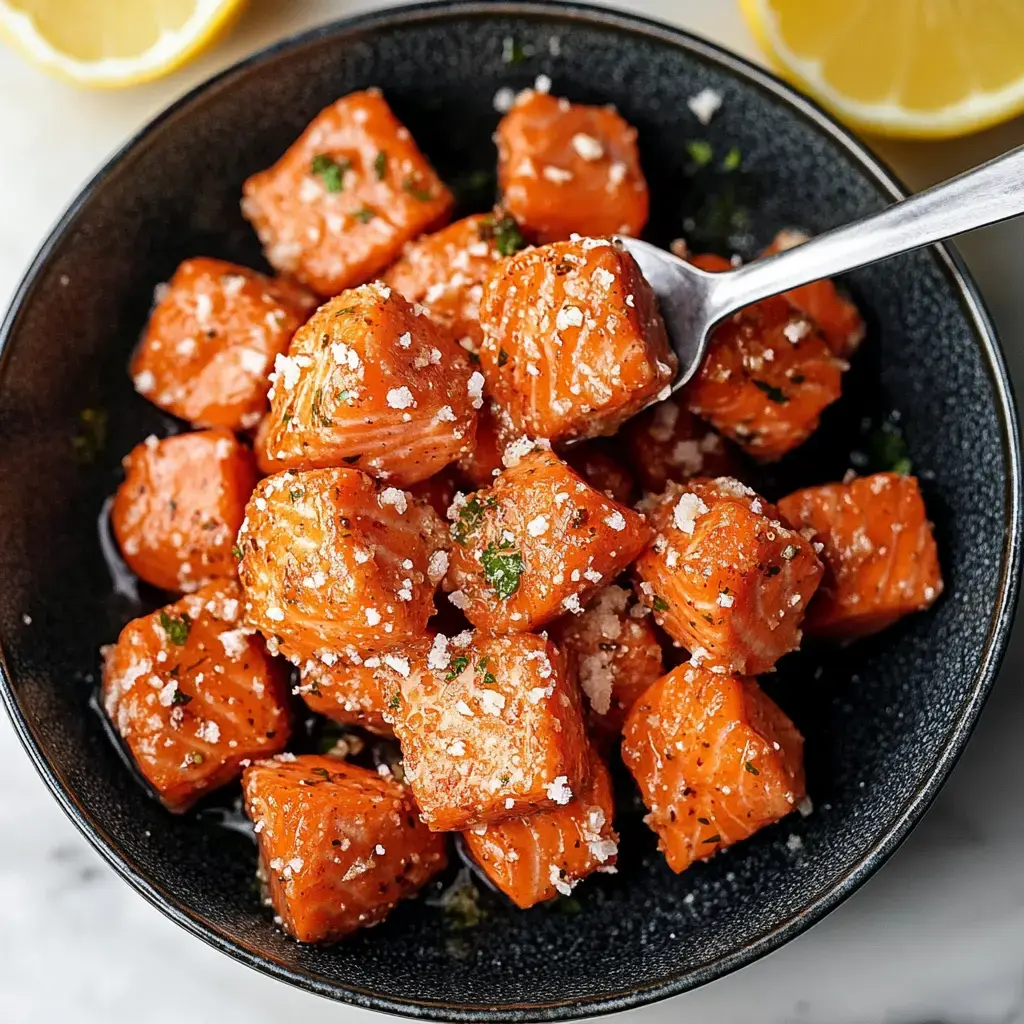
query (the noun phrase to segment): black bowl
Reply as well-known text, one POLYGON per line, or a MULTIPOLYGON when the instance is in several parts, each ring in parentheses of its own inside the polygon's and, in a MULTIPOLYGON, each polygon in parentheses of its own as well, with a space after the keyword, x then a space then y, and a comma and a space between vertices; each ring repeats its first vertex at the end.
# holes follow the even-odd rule
POLYGON ((206 941, 253 967, 321 994, 367 1007, 437 1019, 566 1019, 635 1006, 700 985, 775 948, 832 909, 881 865, 920 817, 964 748, 1005 647, 1020 571, 1021 478, 1015 414, 1003 358, 976 291, 952 251, 934 248, 850 275, 848 283, 870 320, 870 336, 848 377, 846 393, 809 444, 763 481, 769 491, 841 477, 870 430, 897 413, 936 525, 947 590, 935 609, 842 652, 808 650, 787 659, 769 688, 805 732, 814 814, 787 821, 678 878, 668 871, 638 813, 624 814, 622 870, 579 887, 577 900, 522 913, 489 899, 490 914, 476 929, 460 931, 443 911, 420 900, 399 908, 384 925, 329 948, 299 946, 276 929, 253 888, 254 850, 247 838, 200 815, 172 817, 143 792, 111 743, 91 703, 100 643, 111 641, 136 604, 109 578, 95 533, 103 500, 118 483, 119 457, 146 435, 174 427, 132 391, 124 365, 149 308, 152 289, 185 257, 203 253, 262 267, 259 247, 237 209, 241 181, 279 155, 320 107, 349 90, 378 84, 443 174, 460 185, 466 207, 486 205, 488 186, 475 172, 493 169, 494 91, 550 74, 556 92, 584 102, 613 102, 638 129, 654 199, 649 237, 663 243, 687 228, 704 243, 753 251, 784 224, 816 231, 880 208, 903 192, 886 171, 826 115, 766 73, 681 32, 625 15, 583 7, 529 3, 453 3, 374 14, 312 31, 247 60, 179 101, 126 146, 82 192, 37 256, 4 323, 0 413, 0 614, 4 701, 30 756, 68 815, 117 870, 165 913, 206 941), (736 146, 745 172, 691 171, 687 142, 706 138, 720 157, 736 146), (724 106, 706 129, 687 110, 686 99, 706 86, 721 92, 724 106))

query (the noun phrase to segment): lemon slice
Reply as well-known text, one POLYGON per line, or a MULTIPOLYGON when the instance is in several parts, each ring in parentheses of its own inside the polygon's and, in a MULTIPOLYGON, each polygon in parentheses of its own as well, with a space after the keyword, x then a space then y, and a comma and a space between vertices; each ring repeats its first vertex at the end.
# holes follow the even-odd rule
POLYGON ((0 35, 40 68, 84 86, 114 88, 151 80, 180 67, 211 44, 233 23, 246 0, 0 0, 0 35))
POLYGON ((756 40, 765 45, 786 76, 849 125, 862 130, 896 137, 935 138, 958 136, 997 123, 1024 111, 1024 2, 1020 0, 845 0, 841 3, 818 0, 741 0, 741 6, 756 40))

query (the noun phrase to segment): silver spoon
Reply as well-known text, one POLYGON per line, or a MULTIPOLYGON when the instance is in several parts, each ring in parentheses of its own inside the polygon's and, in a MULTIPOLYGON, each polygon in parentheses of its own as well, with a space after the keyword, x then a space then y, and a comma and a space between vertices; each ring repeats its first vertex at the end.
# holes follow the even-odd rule
POLYGON ((789 250, 722 273, 708 273, 649 243, 623 236, 615 237, 634 257, 659 298, 662 313, 681 367, 672 389, 677 390, 691 378, 703 361, 714 324, 749 304, 806 283, 829 277, 1024 213, 1024 145, 941 184, 896 203, 882 211, 817 236, 789 250))

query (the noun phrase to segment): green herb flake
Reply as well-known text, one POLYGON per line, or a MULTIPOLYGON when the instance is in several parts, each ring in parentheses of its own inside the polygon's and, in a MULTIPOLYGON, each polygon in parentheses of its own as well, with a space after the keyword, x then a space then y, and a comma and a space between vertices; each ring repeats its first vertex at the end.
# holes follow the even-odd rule
POLYGON ((330 193, 337 193, 343 189, 345 172, 350 169, 351 165, 350 161, 344 158, 340 162, 326 154, 318 154, 313 157, 310 167, 311 173, 320 178, 326 191, 330 193))
POLYGON ((387 166, 387 155, 385 151, 381 150, 376 155, 373 166, 376 178, 379 181, 384 180, 387 166))
POLYGON ((417 183, 415 179, 408 177, 403 182, 403 190, 419 202, 426 202, 433 199, 433 195, 431 191, 423 188, 417 183))
POLYGON ((299 488, 289 490, 289 499, 292 504, 304 496, 304 490, 299 488))
POLYGON ((169 615, 166 610, 161 610, 159 614, 159 624, 164 630, 170 643, 182 647, 186 642, 190 631, 191 619, 187 613, 182 613, 181 618, 175 618, 169 615))
POLYGON ((506 773, 499 776, 499 781, 502 786, 508 785, 511 779, 510 774, 506 773))
POLYGON ((787 395, 779 388, 763 380, 755 378, 751 378, 752 383, 767 396, 770 401, 777 404, 785 404, 789 401, 787 395))
POLYGON ((79 414, 79 430, 71 439, 74 455, 77 461, 84 464, 94 463, 105 446, 107 437, 108 415, 105 410, 97 408, 84 408, 79 414))
POLYGON ((517 551, 490 543, 481 554, 481 562, 485 578, 499 598, 507 600, 518 590, 522 573, 526 568, 521 554, 517 551))
POLYGON ((330 782, 331 778, 330 772, 325 768, 320 767, 311 769, 311 774, 319 776, 325 780, 330 782))
POLYGON ((656 595, 652 602, 652 607, 655 612, 665 612, 670 608, 669 603, 662 597, 656 595))
POLYGON ((236 561, 241 560, 244 556, 244 551, 239 545, 235 544, 232 548, 232 554, 236 561))
POLYGON ((521 63, 526 60, 529 54, 525 46, 514 37, 508 36, 503 38, 502 43, 502 59, 504 63, 511 65, 516 65, 521 63))
POLYGON ((891 468, 892 472, 904 476, 911 475, 912 471, 912 463, 909 458, 905 457, 895 461, 891 468))
POLYGON ((445 678, 449 681, 453 680, 459 676, 469 666, 469 660, 467 656, 460 655, 452 659, 450 664, 449 671, 445 678))
POLYGON ((871 465, 877 471, 889 471, 904 475, 912 473, 913 466, 908 454, 907 444, 898 426, 891 422, 886 422, 870 436, 868 445, 871 465))
POLYGON ((746 771, 751 774, 756 776, 760 774, 760 772, 750 761, 746 761, 744 766, 746 771))
POLYGON ((453 931, 462 931, 478 927, 487 916, 485 909, 480 905, 479 892, 468 877, 463 881, 456 883, 446 895, 443 906, 446 923, 453 931))
POLYGON ((714 157, 714 151, 712 145, 705 140, 691 140, 686 143, 685 147, 691 161, 695 168, 705 167, 713 161, 714 157))
POLYGON ((526 242, 521 233, 515 220, 510 216, 506 216, 494 223, 493 236, 494 245, 500 255, 507 257, 522 249, 526 246, 526 242))
POLYGON ((401 700, 400 695, 397 691, 391 698, 389 702, 388 707, 393 710, 398 709, 401 705, 401 700))
POLYGON ((183 706, 188 704, 193 698, 179 689, 175 688, 171 701, 172 706, 183 706))
POLYGON ((724 172, 731 172, 739 169, 741 165, 742 159, 740 150, 736 147, 732 147, 727 153, 722 162, 721 167, 724 172))
POLYGON ((353 212, 355 219, 361 223, 365 224, 376 217, 376 212, 365 204, 353 212))
POLYGON ((496 506, 496 499, 492 497, 484 499, 472 496, 460 507, 458 519, 451 527, 452 538, 461 545, 465 545, 470 536, 477 530, 483 521, 486 509, 496 506))

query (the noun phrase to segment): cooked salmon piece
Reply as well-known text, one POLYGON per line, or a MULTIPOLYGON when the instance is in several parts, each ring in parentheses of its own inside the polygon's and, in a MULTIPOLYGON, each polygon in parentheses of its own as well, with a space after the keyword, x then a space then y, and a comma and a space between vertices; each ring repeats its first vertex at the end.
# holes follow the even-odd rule
POLYGON ((484 282, 496 263, 524 247, 525 243, 513 218, 498 213, 472 215, 408 244, 399 260, 391 266, 383 276, 384 281, 411 302, 421 304, 431 318, 452 332, 461 345, 475 353, 483 340, 479 312, 484 282))
POLYGON ((568 464, 598 491, 622 505, 632 505, 637 495, 636 481, 630 471, 606 439, 596 439, 572 446, 565 451, 565 458, 568 464))
POLYGON ((447 222, 454 200, 406 129, 393 114, 379 90, 371 89, 344 96, 320 112, 297 140, 273 166, 248 178, 243 187, 242 212, 258 233, 267 261, 280 273, 296 279, 325 298, 372 279, 400 255, 404 243, 447 222))
POLYGON ((265 757, 283 750, 290 733, 286 665, 268 655, 262 640, 241 622, 241 592, 236 582, 213 583, 156 612, 127 623, 115 644, 104 649, 102 696, 103 708, 144 777, 164 804, 172 811, 184 811, 204 794, 239 779, 246 759, 265 757))
POLYGON ((729 444, 707 424, 692 414, 686 407, 683 396, 677 394, 643 411, 624 426, 623 434, 631 468, 637 475, 645 491, 655 493, 663 491, 669 482, 681 483, 695 476, 738 476, 739 459, 729 444))
POLYGON ((164 590, 188 592, 215 578, 235 578, 234 539, 243 519, 245 505, 257 481, 257 472, 252 453, 230 431, 222 428, 181 434, 158 440, 154 435, 135 447, 124 460, 125 478, 115 495, 111 510, 112 529, 127 565, 140 579, 164 590))
POLYGON ((588 724, 594 737, 603 741, 617 741, 628 710, 639 696, 664 672, 662 649, 648 607, 637 602, 629 590, 614 584, 602 589, 592 598, 581 615, 566 615, 551 626, 551 639, 573 658, 577 667, 579 683, 589 702, 588 724))
POLYGON ((362 656, 421 636, 434 609, 433 594, 448 565, 445 550, 448 541, 443 523, 430 507, 395 487, 384 487, 357 470, 342 468, 278 474, 259 482, 248 505, 238 537, 238 572, 245 594, 245 622, 264 634, 273 653, 278 651, 297 664, 316 657, 330 664, 332 658, 362 656))
POLYGON ((806 796, 802 756, 803 738, 788 717, 765 695, 753 678, 717 673, 685 662, 654 683, 633 707, 625 724, 622 757, 638 784, 649 813, 644 821, 656 832, 670 868, 677 873, 790 814, 806 796))
POLYGON ((810 532, 826 569, 820 587, 807 609, 806 632, 847 640, 876 633, 908 614, 928 608, 944 590, 934 536, 916 478, 892 473, 880 473, 847 482, 807 488, 779 500, 779 511, 795 528, 810 532))
POLYGON ((675 377, 677 365, 653 292, 630 253, 602 238, 580 238, 522 251, 497 265, 486 283, 481 307, 484 341, 479 354, 490 394, 507 410, 514 426, 528 436, 556 441, 613 434, 623 422, 665 391, 675 377))
POLYGON ((457 466, 460 474, 476 488, 486 487, 493 483, 494 479, 504 468, 503 455, 509 446, 523 439, 523 434, 514 427, 506 411, 496 402, 485 395, 484 404, 479 411, 474 443, 471 451, 459 459, 457 466))
POLYGON ((463 830, 567 804, 576 793, 583 793, 589 777, 587 742, 577 684, 564 655, 544 638, 529 634, 503 636, 463 633, 449 640, 441 633, 419 655, 389 655, 391 667, 404 677, 386 703, 402 750, 405 775, 412 787, 424 821, 433 831, 463 830))
POLYGON ((267 277, 245 267, 217 259, 197 258, 182 262, 168 283, 157 288, 155 305, 129 369, 137 390, 160 408, 199 427, 224 427, 241 432, 255 427, 267 410, 268 377, 277 355, 285 353, 292 335, 318 304, 308 291, 290 282, 267 277))
MULTIPOLYGON (((840 358, 847 359, 856 351, 864 337, 866 329, 864 321, 855 304, 838 290, 834 282, 829 279, 823 279, 782 293, 784 298, 818 327, 832 351, 840 358)), ((809 236, 803 232, 789 229, 779 232, 765 250, 763 255, 769 255, 790 249, 807 241, 809 236)))
POLYGON ((245 809, 255 825, 259 847, 260 875, 284 930, 302 942, 325 942, 340 939, 353 932, 381 921, 401 900, 410 897, 447 865, 446 837, 433 834, 421 823, 410 791, 394 779, 326 755, 287 755, 254 764, 243 773, 245 809))
POLYGON ((641 514, 602 495, 552 453, 540 448, 522 456, 517 463, 504 471, 491 487, 455 501, 450 512, 452 545, 445 585, 450 600, 476 627, 495 632, 536 630, 567 611, 581 612, 588 598, 624 570, 648 544, 654 535, 641 514))
POLYGON ((346 658, 335 659, 328 656, 330 664, 318 659, 307 660, 301 667, 299 684, 295 690, 311 710, 341 724, 361 727, 378 735, 389 736, 393 734, 390 724, 385 718, 386 705, 380 680, 382 666, 377 658, 363 659, 358 663, 346 658))
POLYGON ((819 584, 823 570, 810 542, 783 522, 780 510, 732 478, 694 479, 684 484, 671 484, 662 495, 653 496, 642 505, 658 536, 634 565, 642 599, 653 610, 655 621, 691 654, 691 662, 721 671, 753 675, 769 671, 782 655, 799 647, 802 621, 809 601, 819 584))
POLYGON ((822 411, 841 395, 841 377, 848 364, 834 355, 817 326, 777 295, 741 310, 714 329, 710 347, 701 368, 681 392, 689 409, 760 461, 774 461, 803 443, 817 427, 822 411))
POLYGON ((505 820, 462 833, 471 856, 492 882, 519 907, 525 909, 560 895, 569 895, 578 882, 596 871, 614 872, 619 839, 613 827, 614 807, 610 774, 600 756, 591 749, 589 758, 590 780, 569 803, 523 817, 505 820))
POLYGON ((533 242, 565 240, 574 232, 585 235, 640 234, 648 220, 649 192, 640 166, 636 131, 610 106, 583 106, 533 90, 520 93, 512 109, 500 120, 496 135, 499 183, 504 205, 533 242))
POLYGON ((293 336, 288 355, 278 357, 274 375, 268 426, 261 436, 265 461, 279 470, 319 468, 346 464, 401 486, 423 481, 471 449, 477 409, 482 406, 483 375, 471 370, 466 354, 454 341, 449 332, 418 313, 397 292, 379 283, 348 290, 323 305, 293 336))

